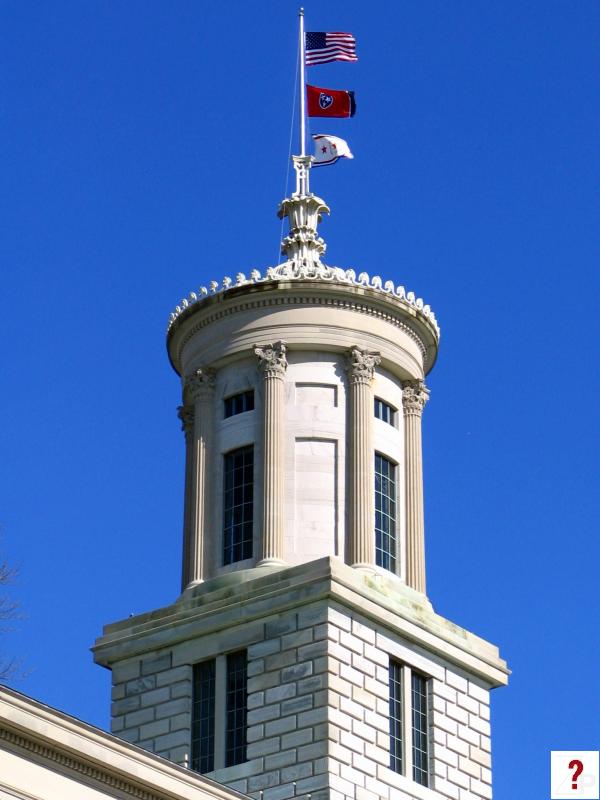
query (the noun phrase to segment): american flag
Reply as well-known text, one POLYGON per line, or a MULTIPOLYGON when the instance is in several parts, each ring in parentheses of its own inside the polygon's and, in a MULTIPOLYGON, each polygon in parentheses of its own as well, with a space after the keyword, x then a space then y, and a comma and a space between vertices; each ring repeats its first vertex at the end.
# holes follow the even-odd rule
POLYGON ((355 49, 356 41, 352 34, 344 32, 306 32, 306 57, 305 62, 306 66, 325 63, 339 60, 353 62, 358 60, 355 49))

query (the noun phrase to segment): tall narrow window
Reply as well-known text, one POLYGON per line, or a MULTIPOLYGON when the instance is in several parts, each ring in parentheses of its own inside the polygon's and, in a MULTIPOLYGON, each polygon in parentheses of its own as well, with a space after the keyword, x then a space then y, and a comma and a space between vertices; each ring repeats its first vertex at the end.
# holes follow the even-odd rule
POLYGON ((396 572, 396 464, 376 452, 375 457, 375 548, 376 564, 392 572, 396 572))
POLYGON ((226 767, 237 765, 246 761, 247 689, 247 650, 226 655, 220 655, 213 659, 196 664, 193 669, 192 720, 192 742, 191 769, 204 774, 226 767))
POLYGON ((429 747, 428 679, 414 671, 410 667, 390 658, 389 667, 389 720, 390 742, 390 769, 424 786, 429 786, 429 747))
POLYGON ((224 457, 224 492, 223 515, 223 564, 227 565, 252 557, 253 535, 253 499, 254 477, 254 449, 251 445, 227 453, 224 457))
POLYGON ((374 398, 374 413, 375 417, 395 427, 396 417, 396 409, 389 404, 378 398, 374 398))
POLYGON ((192 769, 201 773, 213 772, 214 766, 215 724, 215 659, 194 665, 193 673, 192 746, 192 769))
POLYGON ((389 664, 389 716, 390 738, 390 768, 397 773, 403 773, 403 719, 402 696, 402 665, 395 661, 391 660, 389 664))
POLYGON ((424 786, 428 786, 428 745, 427 702, 427 683, 426 679, 412 671, 411 680, 412 724, 412 744, 413 780, 424 786))
POLYGON ((247 651, 227 655, 226 676, 226 742, 225 767, 236 765, 246 761, 246 719, 247 697, 247 651))
POLYGON ((230 396, 224 400, 224 417, 227 418, 245 412, 254 410, 254 390, 249 390, 230 396))

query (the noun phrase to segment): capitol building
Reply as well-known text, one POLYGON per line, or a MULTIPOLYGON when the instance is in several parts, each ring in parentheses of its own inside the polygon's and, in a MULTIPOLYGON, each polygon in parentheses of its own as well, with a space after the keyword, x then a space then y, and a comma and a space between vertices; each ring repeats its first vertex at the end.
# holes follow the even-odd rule
POLYGON ((180 381, 180 395, 174 392, 185 450, 181 587, 173 586, 173 604, 106 625, 92 648, 96 663, 112 672, 111 733, 106 733, 11 690, 0 688, 0 800, 49 800, 254 798, 261 800, 484 800, 492 797, 489 691, 507 684, 509 670, 497 647, 438 614, 427 596, 421 429, 430 396, 426 382, 438 356, 440 330, 433 310, 419 298, 391 280, 326 265, 318 224, 329 209, 309 188, 311 156, 294 157, 297 190, 280 204, 279 214, 289 225, 279 266, 225 278, 191 292, 171 314, 167 334, 167 356, 180 381))

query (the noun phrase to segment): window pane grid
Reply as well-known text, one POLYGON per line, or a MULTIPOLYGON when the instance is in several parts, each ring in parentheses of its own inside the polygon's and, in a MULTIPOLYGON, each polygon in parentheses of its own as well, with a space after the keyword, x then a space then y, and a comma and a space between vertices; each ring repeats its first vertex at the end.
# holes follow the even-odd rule
POLYGON ((390 768, 397 773, 402 773, 403 769, 403 724, 402 691, 402 665, 394 661, 390 661, 389 666, 389 712, 390 734, 390 768))
POLYGON ((393 426, 395 425, 395 420, 396 410, 393 406, 378 398, 374 398, 374 413, 375 417, 393 426))
POLYGON ((226 744, 225 767, 236 765, 246 761, 246 730, 247 686, 247 658, 246 651, 227 655, 226 713, 226 744))
POLYGON ((252 445, 225 454, 224 460, 223 551, 223 564, 227 565, 252 557, 253 527, 254 449, 252 445))
POLYGON ((244 392, 236 394, 224 400, 224 417, 227 418, 248 411, 254 410, 254 390, 249 390, 244 392))
POLYGON ((396 465, 380 454, 375 453, 375 533, 376 565, 394 572, 396 571, 396 465))
POLYGON ((215 661, 211 660, 194 665, 193 674, 192 743, 192 769, 203 774, 214 770, 214 749, 215 733, 214 729, 215 711, 215 661))
POLYGON ((428 786, 428 742, 427 709, 427 683, 426 679, 413 672, 411 678, 412 722, 412 745, 413 767, 413 778, 418 784, 428 786))

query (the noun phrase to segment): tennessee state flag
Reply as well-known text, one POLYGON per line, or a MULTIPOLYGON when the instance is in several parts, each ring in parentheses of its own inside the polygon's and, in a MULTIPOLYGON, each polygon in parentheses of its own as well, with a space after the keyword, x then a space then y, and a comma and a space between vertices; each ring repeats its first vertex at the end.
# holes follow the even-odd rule
POLYGON ((306 84, 307 95, 308 117, 331 117, 348 118, 354 116, 356 107, 353 91, 341 90, 335 90, 313 86, 306 84))

